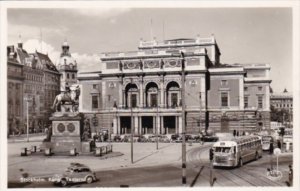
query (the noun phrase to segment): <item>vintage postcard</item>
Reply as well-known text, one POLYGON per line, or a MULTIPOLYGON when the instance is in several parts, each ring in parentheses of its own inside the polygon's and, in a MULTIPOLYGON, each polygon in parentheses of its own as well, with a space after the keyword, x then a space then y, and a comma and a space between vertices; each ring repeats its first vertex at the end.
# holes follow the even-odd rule
POLYGON ((1 190, 24 189, 30 190, 49 189, 61 190, 74 188, 83 189, 131 188, 170 189, 227 189, 250 188, 299 190, 299 123, 298 119, 299 101, 299 1, 249 1, 245 2, 233 1, 208 2, 204 1, 111 1, 20 2, 1 2, 1 177, 1 190))

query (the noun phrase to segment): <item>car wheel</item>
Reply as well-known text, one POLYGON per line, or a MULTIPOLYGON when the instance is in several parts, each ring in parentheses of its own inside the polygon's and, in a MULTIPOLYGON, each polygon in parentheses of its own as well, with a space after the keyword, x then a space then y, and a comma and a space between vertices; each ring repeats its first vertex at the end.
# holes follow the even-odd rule
POLYGON ((61 186, 64 187, 68 185, 66 184, 68 184, 66 179, 61 179, 60 182, 61 186))
POLYGON ((93 178, 90 176, 89 175, 86 179, 86 183, 89 184, 93 182, 93 178))

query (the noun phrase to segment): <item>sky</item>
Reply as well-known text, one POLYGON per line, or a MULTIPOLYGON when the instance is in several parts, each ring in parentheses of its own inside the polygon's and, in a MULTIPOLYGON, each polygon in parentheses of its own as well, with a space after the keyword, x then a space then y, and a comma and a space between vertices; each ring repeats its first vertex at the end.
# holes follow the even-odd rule
POLYGON ((24 48, 29 52, 39 51, 48 54, 55 64, 58 60, 62 44, 66 39, 70 46, 70 51, 73 57, 77 60, 79 72, 101 70, 100 53, 105 52, 130 51, 137 50, 140 39, 149 40, 155 37, 158 41, 177 38, 194 38, 198 35, 205 37, 215 36, 221 52, 221 63, 231 64, 238 63, 265 63, 271 65, 271 87, 276 92, 282 92, 284 88, 292 92, 292 73, 293 69, 292 50, 292 8, 172 8, 106 8, 93 9, 29 9, 8 9, 8 45, 16 45, 21 35, 21 39, 24 44, 24 48))

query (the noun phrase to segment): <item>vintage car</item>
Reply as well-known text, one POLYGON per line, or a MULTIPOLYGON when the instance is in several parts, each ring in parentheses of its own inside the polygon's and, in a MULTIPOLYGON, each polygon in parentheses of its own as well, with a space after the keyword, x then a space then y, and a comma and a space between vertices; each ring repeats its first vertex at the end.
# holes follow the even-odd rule
POLYGON ((63 187, 73 183, 80 183, 84 182, 88 184, 89 184, 97 180, 96 174, 90 170, 90 168, 83 164, 77 163, 71 163, 71 164, 66 170, 63 174, 58 174, 53 177, 53 181, 55 184, 59 184, 63 187))

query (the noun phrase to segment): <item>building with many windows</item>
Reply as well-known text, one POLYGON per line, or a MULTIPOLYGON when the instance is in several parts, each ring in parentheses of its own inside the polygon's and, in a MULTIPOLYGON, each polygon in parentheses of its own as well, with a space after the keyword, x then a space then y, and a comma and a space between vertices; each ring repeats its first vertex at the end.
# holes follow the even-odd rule
POLYGON ((12 134, 14 133, 16 134, 21 125, 20 122, 22 122, 24 118, 23 109, 22 104, 23 106, 23 86, 24 80, 23 69, 23 65, 19 63, 17 59, 17 55, 13 46, 9 46, 8 48, 7 46, 7 74, 8 92, 7 90, 8 98, 8 134, 12 134))
POLYGON ((20 40, 16 49, 12 46, 8 46, 8 79, 12 78, 12 75, 17 76, 20 80, 17 82, 21 85, 15 85, 9 82, 8 89, 9 94, 8 97, 8 111, 10 114, 11 106, 16 105, 21 110, 21 114, 16 119, 19 132, 24 132, 27 125, 27 112, 28 116, 29 132, 37 132, 41 131, 50 116, 50 108, 56 95, 59 93, 60 79, 60 75, 55 66, 47 55, 36 51, 35 53, 29 53, 23 49, 23 44, 20 40), (18 92, 14 91, 13 89, 18 90, 18 92), (17 70, 16 66, 20 67, 17 70), (13 73, 14 69, 17 72, 13 73))
POLYGON ((135 134, 159 133, 165 134, 182 133, 182 100, 185 99, 186 115, 186 128, 188 133, 198 133, 206 128, 219 132, 230 132, 234 130, 251 131, 259 130, 270 125, 270 98, 269 89, 271 81, 269 76, 270 66, 263 64, 237 64, 229 65, 220 63, 220 51, 214 36, 208 38, 184 39, 177 39, 160 42, 156 41, 141 41, 137 51, 125 52, 114 52, 101 54, 102 70, 79 74, 78 79, 81 86, 81 92, 79 110, 91 119, 93 131, 107 131, 113 134, 123 134, 130 133, 132 127, 135 134), (182 96, 182 65, 184 61, 184 67, 185 89, 184 98, 182 96))
POLYGON ((283 109, 292 112, 293 110, 293 98, 292 93, 288 92, 286 89, 281 93, 275 93, 275 92, 271 94, 270 101, 271 99, 271 105, 276 109, 283 109))

